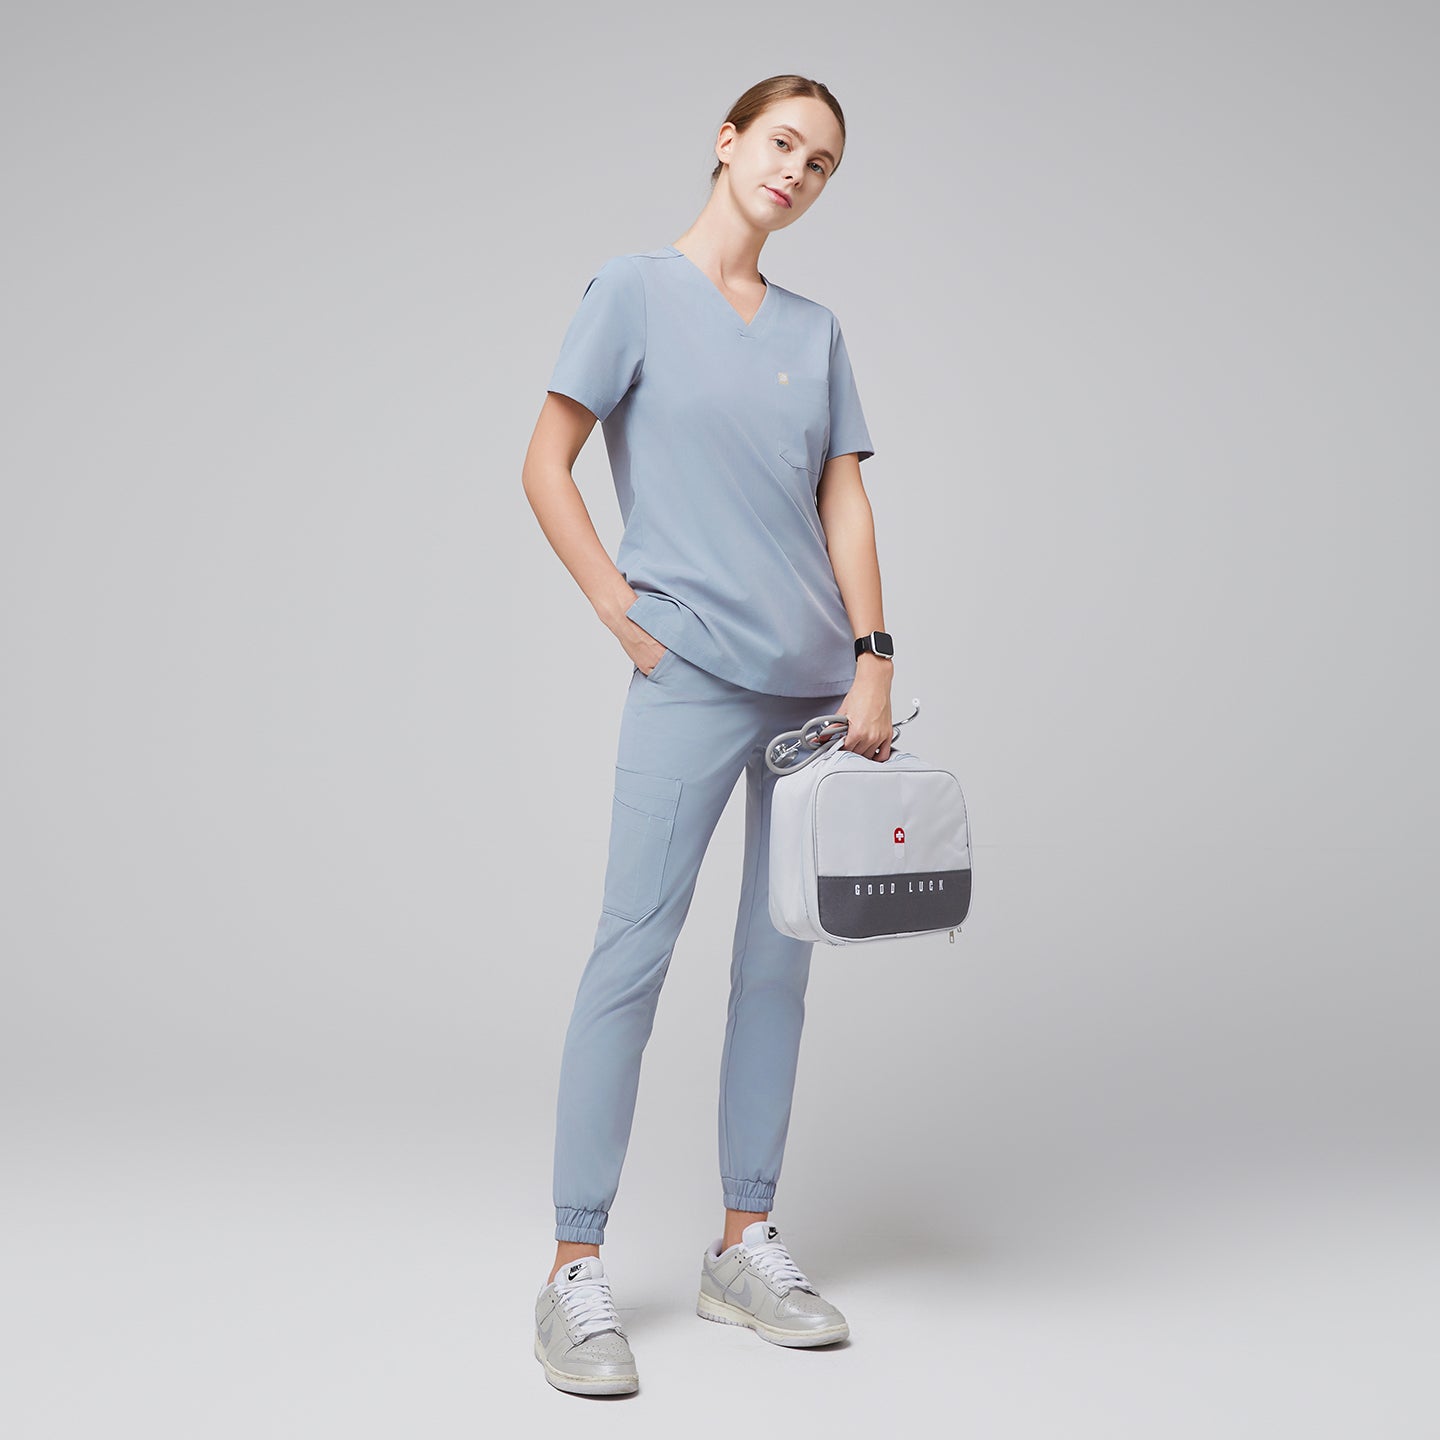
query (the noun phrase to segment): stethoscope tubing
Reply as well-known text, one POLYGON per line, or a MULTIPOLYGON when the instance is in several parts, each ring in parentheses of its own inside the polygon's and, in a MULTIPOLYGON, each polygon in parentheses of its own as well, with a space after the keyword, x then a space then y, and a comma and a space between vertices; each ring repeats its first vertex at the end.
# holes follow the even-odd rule
MULTIPOLYGON (((848 718, 842 715, 820 715, 813 718, 797 729, 781 733, 770 740, 765 756, 767 768, 777 775, 792 774, 842 743, 848 731, 848 718), (838 724, 839 729, 828 735, 823 732, 838 724), (810 752, 795 760, 808 744, 810 752)), ((918 715, 920 701, 915 697, 911 714, 892 724, 892 745, 900 728, 918 715)))

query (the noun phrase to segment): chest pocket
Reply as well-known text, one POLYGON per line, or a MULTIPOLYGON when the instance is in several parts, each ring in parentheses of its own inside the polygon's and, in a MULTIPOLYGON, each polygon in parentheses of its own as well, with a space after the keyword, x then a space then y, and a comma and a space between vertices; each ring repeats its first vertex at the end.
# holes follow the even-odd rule
POLYGON ((780 455, 792 466, 818 476, 823 464, 829 437, 828 379, 824 377, 804 376, 789 372, 779 372, 774 385, 780 455), (785 374, 785 380, 779 379, 779 373, 785 374))

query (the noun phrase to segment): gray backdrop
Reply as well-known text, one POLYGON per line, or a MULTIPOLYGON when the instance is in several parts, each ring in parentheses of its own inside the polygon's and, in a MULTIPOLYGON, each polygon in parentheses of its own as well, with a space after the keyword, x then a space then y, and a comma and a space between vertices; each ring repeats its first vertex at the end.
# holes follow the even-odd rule
MULTIPOLYGON (((8 9, 0 67, 5 200, 1 765, 6 1356, 0 1425, 9 1436, 447 1435, 600 1429, 728 1436, 738 1418, 852 1434, 941 1414, 984 1435, 1433 1435, 1440 1413, 1417 1372, 1437 1320, 1435 583, 1437 322, 1436 20, 1419 4, 635 7, 91 3, 8 9), (906 745, 957 770, 972 813, 975 903, 963 936, 816 952, 789 1148, 774 1212, 797 1258, 852 1320, 849 1346, 806 1356, 694 1319, 699 1253, 721 1224, 714 1113, 744 798, 738 790, 711 847, 647 1051, 634 1133, 604 1252, 643 1375, 623 1414, 549 1390, 530 1354, 532 1303, 553 1258, 550 1159, 559 1047, 600 904, 615 742, 630 664, 547 545, 521 490, 520 466, 559 342, 588 278, 610 255, 672 243, 704 204, 714 131, 744 87, 787 69, 830 83, 850 122, 845 162, 815 210, 764 248, 763 271, 841 316, 878 454, 862 468, 875 508, 899 714, 922 701, 906 745)), ((620 524, 598 429, 575 474, 612 556, 620 524)))

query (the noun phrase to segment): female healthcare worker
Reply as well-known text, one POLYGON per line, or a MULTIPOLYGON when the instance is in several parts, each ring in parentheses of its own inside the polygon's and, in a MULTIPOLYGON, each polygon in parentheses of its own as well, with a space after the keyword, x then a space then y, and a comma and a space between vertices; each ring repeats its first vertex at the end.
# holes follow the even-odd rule
POLYGON ((774 776, 763 762, 768 739, 823 712, 847 716, 845 747, 883 763, 891 744, 891 639, 885 634, 873 519, 858 465, 873 452, 841 329, 831 310, 765 279, 756 263, 767 236, 797 221, 823 193, 844 152, 844 114, 823 83, 782 74, 742 94, 717 133, 711 197, 677 244, 611 258, 594 274, 568 327, 525 461, 524 489, 548 540, 634 664, 621 721, 601 916, 565 1038, 558 1093, 554 1177, 556 1259, 536 1304, 535 1354, 552 1386, 581 1395, 638 1389, 635 1363, 598 1253, 631 1131, 643 1048, 710 837, 742 771, 747 791, 745 850, 719 1086, 719 1158, 725 1216, 723 1234, 704 1251, 697 1314, 750 1328, 777 1345, 813 1346, 845 1339, 849 1325, 797 1266, 769 1218, 789 1120, 812 945, 778 933, 768 916, 768 832, 774 776), (602 423, 625 531, 614 564, 604 552, 570 471, 597 420, 602 423))

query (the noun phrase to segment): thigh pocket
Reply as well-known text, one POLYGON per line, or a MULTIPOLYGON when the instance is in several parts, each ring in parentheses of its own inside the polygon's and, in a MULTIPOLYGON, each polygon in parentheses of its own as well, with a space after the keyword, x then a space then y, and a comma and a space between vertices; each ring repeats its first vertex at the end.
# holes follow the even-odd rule
POLYGON ((616 765, 608 862, 601 910, 628 921, 639 921, 658 907, 682 783, 679 779, 648 775, 616 765))
POLYGON ((779 371, 786 377, 775 384, 778 415, 779 450, 782 457, 792 466, 817 475, 822 468, 829 437, 828 381, 825 377, 804 376, 779 371))

